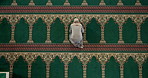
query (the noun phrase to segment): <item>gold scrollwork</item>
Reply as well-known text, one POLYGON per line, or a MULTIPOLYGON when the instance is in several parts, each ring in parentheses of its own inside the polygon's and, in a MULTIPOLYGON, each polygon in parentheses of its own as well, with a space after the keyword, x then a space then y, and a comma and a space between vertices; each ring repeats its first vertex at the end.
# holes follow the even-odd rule
POLYGON ((45 43, 51 43, 50 38, 50 26, 56 18, 58 18, 64 23, 65 27, 65 38, 64 42, 67 43, 68 41, 68 25, 72 22, 74 18, 76 18, 80 19, 80 22, 85 26, 84 29, 85 27, 84 38, 84 42, 88 43, 87 42, 86 37, 86 26, 92 18, 95 18, 101 26, 100 25, 101 29, 101 38, 100 43, 106 43, 105 38, 104 40, 104 35, 105 25, 108 21, 111 17, 112 18, 116 21, 119 26, 119 39, 118 43, 124 43, 123 39, 122 38, 122 26, 128 18, 130 18, 134 21, 137 26, 137 39, 136 43, 142 43, 141 38, 140 32, 141 30, 141 25, 148 16, 148 15, 138 14, 134 15, 133 13, 132 15, 126 14, 127 15, 123 14, 19 14, 15 15, 9 14, 7 15, 0 15, 0 21, 4 20, 3 19, 3 18, 7 18, 7 19, 10 23, 12 26, 11 41, 9 42, 14 43, 15 43, 14 36, 15 27, 13 26, 21 19, 19 18, 24 18, 27 22, 29 25, 29 40, 26 42, 31 43, 33 43, 32 36, 33 24, 39 19, 37 18, 42 18, 46 24, 47 26, 47 41, 46 39, 45 43))
POLYGON ((142 77, 142 65, 148 57, 148 53, 54 53, 56 52, 52 53, 42 53, 26 52, 13 52, 9 53, 1 52, 0 55, 5 57, 8 61, 9 63, 10 61, 10 70, 11 78, 12 78, 13 67, 13 63, 19 58, 17 57, 23 56, 23 58, 27 61, 28 65, 28 78, 31 78, 31 69, 32 63, 39 55, 46 63, 46 73, 48 78, 49 76, 49 72, 50 62, 57 56, 61 58, 64 63, 65 69, 65 77, 68 78, 68 64, 71 60, 72 59, 76 56, 81 61, 83 65, 83 77, 86 78, 86 74, 87 64, 92 57, 95 56, 101 64, 102 70, 102 78, 105 78, 105 66, 106 62, 108 62, 109 58, 113 56, 117 61, 120 65, 120 77, 123 78, 124 76, 123 77, 124 64, 127 60, 130 57, 134 58, 134 60, 138 63, 139 69, 139 77, 142 77))

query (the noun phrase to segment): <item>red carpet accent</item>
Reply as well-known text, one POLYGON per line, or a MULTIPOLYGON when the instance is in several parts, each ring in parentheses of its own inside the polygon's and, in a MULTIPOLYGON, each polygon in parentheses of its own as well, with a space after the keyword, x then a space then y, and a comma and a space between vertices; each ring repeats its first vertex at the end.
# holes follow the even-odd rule
POLYGON ((75 6, 71 7, 67 6, 49 6, 51 7, 45 6, 1 6, 0 9, 0 13, 148 13, 148 7, 146 6, 75 6))
POLYGON ((115 44, 85 44, 83 49, 77 48, 76 48, 71 44, 0 44, 0 51, 143 51, 148 52, 148 45, 144 45, 130 44, 120 44, 122 45, 118 44, 117 45, 115 44))

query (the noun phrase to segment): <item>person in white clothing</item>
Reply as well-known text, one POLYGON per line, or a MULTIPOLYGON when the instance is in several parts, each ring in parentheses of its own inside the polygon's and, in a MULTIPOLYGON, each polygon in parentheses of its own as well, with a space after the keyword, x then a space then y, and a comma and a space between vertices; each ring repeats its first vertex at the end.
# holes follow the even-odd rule
POLYGON ((74 22, 70 25, 70 29, 69 32, 70 33, 69 37, 70 41, 74 46, 79 48, 83 48, 83 37, 82 33, 84 33, 84 30, 82 25, 76 17, 74 20, 74 22))

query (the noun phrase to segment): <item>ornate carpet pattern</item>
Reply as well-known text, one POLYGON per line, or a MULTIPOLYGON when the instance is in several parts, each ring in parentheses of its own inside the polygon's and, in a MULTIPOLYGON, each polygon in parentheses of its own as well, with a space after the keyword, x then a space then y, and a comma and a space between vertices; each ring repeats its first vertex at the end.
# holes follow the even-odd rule
POLYGON ((148 13, 148 7, 138 6, 123 6, 125 7, 121 6, 88 6, 90 7, 86 6, 76 6, 72 7, 68 6, 53 6, 49 7, 43 6, 36 6, 32 7, 28 6, 21 6, 17 7, 15 6, 11 7, 13 6, 9 7, 3 6, 1 7, 0 8, 0 13, 9 13, 7 14, 14 13, 52 13, 50 14, 54 13, 58 13, 56 14, 62 13, 66 14, 68 13, 72 14, 81 13, 85 14, 88 13, 88 14, 92 13, 90 14, 95 13, 95 14, 102 13, 110 13, 108 14, 115 13, 135 13, 140 14, 140 13, 144 14, 148 13))
POLYGON ((0 72, 9 72, 10 78, 148 78, 148 34, 148 0, 1 0, 0 3, 0 72), (74 18, 78 18, 85 29, 85 33, 83 35, 84 45, 84 49, 75 48, 69 41, 69 28, 71 23, 73 22, 74 18))
POLYGON ((35 51, 39 52, 37 51, 41 52, 39 51, 46 52, 96 52, 94 53, 99 52, 113 52, 118 53, 122 52, 131 53, 147 53, 148 51, 148 45, 144 45, 138 44, 140 45, 130 44, 87 44, 83 45, 86 47, 83 49, 75 48, 73 45, 69 44, 1 44, 0 49, 1 52, 22 52, 35 51))

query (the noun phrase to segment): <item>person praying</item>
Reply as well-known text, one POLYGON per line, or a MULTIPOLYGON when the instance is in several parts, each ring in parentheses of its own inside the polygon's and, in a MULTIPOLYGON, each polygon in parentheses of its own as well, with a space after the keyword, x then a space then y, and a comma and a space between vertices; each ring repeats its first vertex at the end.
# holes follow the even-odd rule
POLYGON ((76 47, 79 48, 83 48, 83 37, 82 33, 84 33, 84 30, 82 24, 80 23, 78 18, 75 18, 73 23, 70 25, 70 30, 69 31, 70 35, 69 33, 69 39, 72 44, 76 47))

